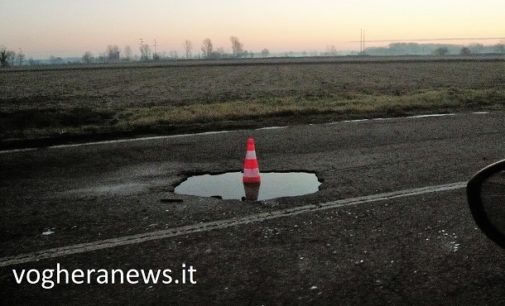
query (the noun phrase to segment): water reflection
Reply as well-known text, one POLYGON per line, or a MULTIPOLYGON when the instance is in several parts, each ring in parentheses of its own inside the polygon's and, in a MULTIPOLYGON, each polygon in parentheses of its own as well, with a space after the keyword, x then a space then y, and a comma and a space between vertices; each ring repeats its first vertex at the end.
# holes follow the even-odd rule
POLYGON ((243 199, 244 199, 247 201, 257 201, 258 199, 259 192, 260 188, 260 184, 250 184, 244 183, 243 186, 244 186, 245 196, 243 199))
POLYGON ((298 172, 279 173, 273 172, 261 174, 261 184, 251 185, 250 184, 244 185, 242 182, 242 172, 230 172, 225 174, 211 175, 207 174, 190 177, 175 188, 174 192, 178 194, 192 195, 206 197, 219 196, 225 199, 245 199, 249 201, 266 200, 282 197, 297 196, 314 193, 318 191, 321 184, 314 173, 298 172))

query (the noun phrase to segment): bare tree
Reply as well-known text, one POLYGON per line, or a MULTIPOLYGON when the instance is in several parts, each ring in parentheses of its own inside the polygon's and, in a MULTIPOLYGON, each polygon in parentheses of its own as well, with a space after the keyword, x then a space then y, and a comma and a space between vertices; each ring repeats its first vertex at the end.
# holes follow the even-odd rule
POLYGON ((15 57, 15 52, 9 50, 4 47, 0 47, 0 66, 3 67, 8 67, 14 61, 15 57))
POLYGON ((151 51, 149 45, 144 43, 142 39, 140 39, 140 44, 139 48, 141 56, 140 59, 143 61, 148 61, 151 57, 151 51))
POLYGON ((25 54, 23 53, 22 49, 19 49, 19 50, 16 56, 16 61, 19 66, 22 66, 24 62, 25 58, 25 54))
POLYGON ((187 59, 191 58, 192 52, 192 45, 191 41, 187 40, 184 42, 184 46, 186 58, 187 59))
POLYGON ((125 60, 130 61, 131 59, 132 54, 132 50, 131 50, 130 46, 126 45, 128 46, 125 46, 123 52, 125 60))
POLYGON ((157 51, 157 41, 155 38, 153 41, 153 47, 154 51, 152 57, 153 61, 157 61, 160 60, 160 56, 157 51))
POLYGON ((31 66, 39 65, 40 64, 39 61, 32 59, 34 58, 29 58, 28 60, 28 64, 31 66))
POLYGON ((201 47, 203 57, 206 58, 211 58, 214 51, 214 47, 212 45, 212 41, 209 39, 211 38, 207 38, 203 40, 202 45, 202 49, 201 47))
POLYGON ((446 47, 440 47, 436 49, 433 52, 434 55, 439 56, 444 56, 448 54, 449 52, 448 48, 446 47))
POLYGON ((460 53, 460 55, 464 55, 467 56, 472 54, 470 53, 472 53, 470 49, 466 47, 462 47, 464 48, 461 48, 460 53))
POLYGON ((201 49, 203 57, 206 58, 211 58, 213 54, 213 45, 210 39, 208 38, 207 37, 202 43, 201 49))
POLYGON ((9 52, 6 48, 2 47, 0 50, 0 63, 1 67, 7 67, 9 65, 8 60, 8 52, 9 52))
POLYGON ((94 58, 92 53, 90 51, 86 51, 83 55, 82 58, 82 62, 86 64, 88 64, 92 63, 94 58))
POLYGON ((107 58, 105 53, 102 53, 98 55, 95 59, 95 63, 99 63, 103 64, 107 62, 107 58))
POLYGON ((65 63, 63 59, 60 57, 56 57, 52 55, 49 58, 49 60, 50 64, 55 65, 61 65, 65 63))
POLYGON ((231 36, 230 39, 232 46, 232 53, 234 57, 242 57, 244 54, 243 45, 236 36, 231 36))
POLYGON ((269 55, 269 50, 265 48, 261 51, 261 56, 264 57, 268 57, 269 55))
POLYGON ((118 46, 116 45, 110 45, 107 47, 106 54, 107 61, 111 62, 115 62, 119 61, 120 57, 120 51, 118 46))

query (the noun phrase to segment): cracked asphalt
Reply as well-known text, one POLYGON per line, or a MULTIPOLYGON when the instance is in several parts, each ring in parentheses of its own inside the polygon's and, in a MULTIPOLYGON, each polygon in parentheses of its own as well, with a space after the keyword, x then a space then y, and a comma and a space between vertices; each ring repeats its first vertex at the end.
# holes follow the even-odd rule
MULTIPOLYGON (((341 122, 330 124, 298 125, 275 129, 243 130, 220 133, 35 150, 0 154, 0 204, 0 258, 54 248, 214 221, 368 195, 466 181, 480 168, 505 157, 505 113, 485 114, 468 113, 451 116, 341 122), (261 171, 307 171, 316 173, 322 183, 318 193, 292 198, 283 198, 256 203, 173 194, 174 187, 189 175, 240 170, 245 151, 245 142, 248 135, 254 136, 261 171)), ((321 305, 390 304, 501 304, 505 298, 505 258, 501 249, 490 241, 476 228, 467 206, 464 189, 458 189, 318 211, 168 238, 31 262, 0 268, 0 304, 189 304, 242 305, 317 304, 321 305), (160 269, 177 267, 184 263, 195 266, 197 285, 143 285, 59 285, 48 291, 38 285, 16 284, 11 269, 54 268, 57 262, 68 269, 104 268, 109 269, 160 269)))

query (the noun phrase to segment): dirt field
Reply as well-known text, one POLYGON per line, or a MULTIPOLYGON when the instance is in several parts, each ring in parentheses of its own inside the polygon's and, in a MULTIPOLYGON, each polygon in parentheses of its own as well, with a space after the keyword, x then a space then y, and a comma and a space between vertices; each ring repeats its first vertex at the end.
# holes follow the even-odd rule
POLYGON ((171 133, 204 130, 272 125, 371 117, 399 116, 410 114, 484 110, 500 110, 505 108, 505 60, 406 61, 322 62, 278 62, 254 65, 183 65, 119 67, 92 67, 88 69, 21 70, 0 72, 0 139, 3 146, 11 141, 49 138, 70 140, 77 137, 115 137, 122 135, 171 133))

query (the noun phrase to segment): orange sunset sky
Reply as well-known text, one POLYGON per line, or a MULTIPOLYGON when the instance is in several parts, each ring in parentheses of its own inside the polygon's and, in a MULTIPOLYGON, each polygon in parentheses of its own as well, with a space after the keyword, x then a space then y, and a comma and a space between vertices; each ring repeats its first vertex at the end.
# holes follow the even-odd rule
POLYGON ((450 43, 474 43, 495 44, 504 40, 499 37, 505 37, 505 0, 459 1, 428 0, 422 1, 381 1, 279 0, 233 1, 217 0, 213 1, 193 0, 178 1, 168 0, 125 1, 107 0, 68 1, 58 0, 18 0, 14 1, 0 0, 0 45, 16 51, 21 48, 28 57, 67 56, 81 56, 87 49, 96 54, 104 51, 107 45, 131 46, 133 53, 138 53, 139 38, 151 44, 156 38, 159 52, 177 51, 182 53, 184 39, 192 40, 195 52, 199 51, 202 39, 211 38, 216 48, 223 47, 226 52, 230 50, 229 36, 238 36, 246 49, 257 52, 266 47, 272 52, 324 50, 328 45, 333 45, 339 50, 357 50, 361 27, 366 29, 367 46, 388 44, 385 42, 373 42, 373 40, 398 40, 413 41, 417 39, 448 38, 483 38, 479 40, 446 41, 450 43))

